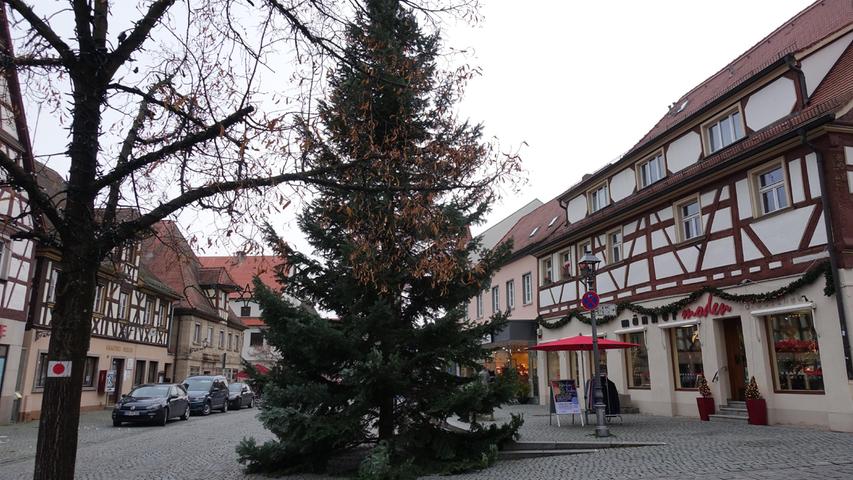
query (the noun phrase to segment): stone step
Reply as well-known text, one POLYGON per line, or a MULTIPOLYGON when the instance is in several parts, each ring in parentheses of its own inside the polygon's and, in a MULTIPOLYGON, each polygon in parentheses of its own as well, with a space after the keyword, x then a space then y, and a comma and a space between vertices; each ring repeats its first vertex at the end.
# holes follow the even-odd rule
POLYGON ((746 408, 746 402, 744 401, 728 400, 727 402, 728 406, 736 407, 741 408, 746 408))
POLYGON ((640 412, 638 407, 628 406, 622 406, 621 408, 620 406, 621 414, 639 414, 640 412))
POLYGON ((500 459, 507 460, 535 458, 554 456, 570 455, 594 453, 598 451, 594 449, 556 449, 552 450, 502 450, 498 452, 498 456, 500 459))
POLYGON ((748 416, 748 410, 744 407, 720 406, 719 410, 721 414, 737 415, 748 416))
POLYGON ((744 423, 748 423, 748 417, 739 415, 719 414, 713 414, 709 416, 710 421, 733 422, 744 423))

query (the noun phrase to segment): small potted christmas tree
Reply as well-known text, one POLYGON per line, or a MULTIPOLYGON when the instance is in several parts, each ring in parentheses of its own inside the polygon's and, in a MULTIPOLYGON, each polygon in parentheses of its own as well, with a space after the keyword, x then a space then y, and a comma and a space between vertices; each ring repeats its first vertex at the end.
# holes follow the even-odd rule
POLYGON ((754 425, 768 425, 766 401, 762 398, 756 382, 755 378, 751 377, 750 381, 746 388, 745 395, 748 414, 748 423, 754 425))
POLYGON ((698 390, 701 396, 697 398, 697 402, 700 419, 703 421, 709 421, 709 416, 715 413, 715 405, 710 388, 705 377, 700 375, 699 386, 698 390))

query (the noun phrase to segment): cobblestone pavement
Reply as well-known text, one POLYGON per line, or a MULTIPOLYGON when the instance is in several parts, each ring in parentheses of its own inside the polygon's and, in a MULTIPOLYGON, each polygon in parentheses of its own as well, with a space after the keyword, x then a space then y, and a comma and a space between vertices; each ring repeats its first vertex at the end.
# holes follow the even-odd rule
MULTIPOLYGON (((762 427, 731 423, 700 422, 696 419, 627 415, 623 424, 615 423, 610 427, 617 441, 667 442, 665 446, 607 449, 588 454, 500 462, 490 469, 452 478, 475 479, 641 479, 764 480, 782 478, 797 480, 853 479, 853 435, 794 427, 762 427)), ((236 461, 235 446, 241 438, 254 435, 260 442, 270 437, 255 418, 257 410, 246 410, 193 418, 189 422, 171 421, 166 427, 148 426, 111 427, 108 411, 85 414, 81 417, 77 471, 78 479, 260 479, 265 477, 244 475, 236 461)), ((31 479, 37 429, 37 422, 0 427, 0 479, 31 479)), ((511 412, 524 414, 525 424, 521 429, 522 441, 595 441, 592 427, 567 424, 549 426, 543 407, 517 406, 496 413, 496 421, 505 421, 511 412)), ((290 478, 320 479, 329 477, 307 476, 290 478)))

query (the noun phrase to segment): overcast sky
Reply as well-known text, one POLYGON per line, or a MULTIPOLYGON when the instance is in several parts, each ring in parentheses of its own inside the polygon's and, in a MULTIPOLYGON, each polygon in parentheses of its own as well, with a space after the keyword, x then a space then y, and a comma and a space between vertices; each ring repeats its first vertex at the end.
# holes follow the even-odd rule
MULTIPOLYGON (((595 171, 631 148, 684 93, 708 78, 811 2, 804 0, 717 0, 710 2, 677 0, 607 1, 481 0, 483 20, 476 26, 461 24, 445 26, 444 43, 451 48, 468 50, 467 63, 480 67, 482 75, 472 80, 460 108, 463 118, 485 123, 487 135, 496 137, 504 148, 512 150, 526 143, 521 151, 528 182, 518 193, 506 192, 501 202, 495 205, 485 224, 473 228, 475 235, 537 197, 544 202, 562 193, 587 173, 595 171)), ((27 115, 36 156, 62 151, 67 140, 53 118, 41 111, 37 105, 27 104, 27 115)), ((295 202, 275 224, 283 235, 304 252, 306 244, 294 221, 299 208, 295 202)), ((183 230, 190 235, 213 231, 209 224, 186 214, 179 219, 183 230)), ((232 253, 238 246, 221 245, 207 254, 232 253)), ((50 165, 59 169, 62 161, 50 165)))
POLYGON ((529 182, 518 194, 509 194, 492 210, 487 223, 474 229, 475 234, 494 224, 536 197, 545 202, 565 191, 585 174, 593 172, 627 151, 665 114, 670 105, 811 3, 805 0, 715 0, 711 2, 676 0, 618 1, 524 1, 487 0, 483 2, 484 21, 477 27, 457 26, 445 34, 446 42, 458 48, 472 48, 472 63, 481 66, 482 75, 471 82, 461 109, 468 118, 485 122, 486 131, 507 147, 527 143, 521 154, 529 182))

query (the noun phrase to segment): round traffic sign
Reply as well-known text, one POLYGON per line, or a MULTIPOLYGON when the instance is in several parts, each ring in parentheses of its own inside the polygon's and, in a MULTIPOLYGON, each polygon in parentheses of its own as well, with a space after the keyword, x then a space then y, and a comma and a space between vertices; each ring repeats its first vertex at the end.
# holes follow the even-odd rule
POLYGON ((65 366, 61 363, 57 363, 53 365, 52 370, 55 375, 59 375, 63 374, 65 370, 65 366))
POLYGON ((599 297, 595 291, 587 291, 583 296, 581 302, 582 306, 587 310, 592 310, 596 308, 599 304, 599 297))

